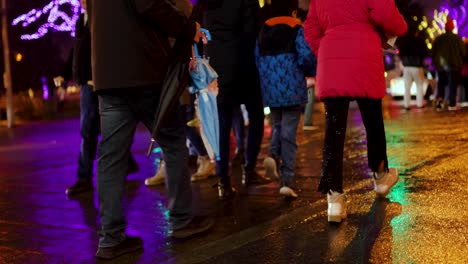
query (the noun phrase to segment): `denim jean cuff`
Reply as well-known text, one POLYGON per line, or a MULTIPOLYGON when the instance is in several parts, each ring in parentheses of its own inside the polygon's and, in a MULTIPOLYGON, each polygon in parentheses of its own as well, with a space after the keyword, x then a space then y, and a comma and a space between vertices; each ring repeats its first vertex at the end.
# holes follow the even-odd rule
POLYGON ((99 247, 103 248, 108 247, 113 247, 119 244, 124 240, 125 240, 125 225, 121 225, 121 226, 106 230, 102 229, 99 233, 100 238, 99 239, 99 247))

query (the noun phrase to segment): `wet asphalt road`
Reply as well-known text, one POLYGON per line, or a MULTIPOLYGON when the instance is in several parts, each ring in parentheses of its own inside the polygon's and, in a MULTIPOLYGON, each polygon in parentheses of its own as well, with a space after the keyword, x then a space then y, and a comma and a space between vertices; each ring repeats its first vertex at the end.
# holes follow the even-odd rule
MULTIPOLYGON (((96 250, 99 224, 97 197, 94 193, 84 194, 72 199, 65 197, 64 189, 75 181, 79 141, 79 122, 77 118, 43 122, 19 122, 15 129, 6 129, 3 123, 0 129, 0 263, 256 263, 468 263, 468 184, 468 108, 455 112, 437 112, 430 108, 403 111, 397 101, 387 103, 385 114, 389 166, 399 168, 399 182, 386 199, 376 199, 367 165, 365 133, 359 113, 353 105, 349 115, 344 167, 345 189, 348 195, 348 219, 339 225, 329 225, 326 221, 326 198, 316 191, 320 173, 321 149, 323 137, 323 113, 316 112, 314 118, 319 130, 310 132, 299 130, 296 184, 299 189, 299 199, 290 202, 278 196, 278 183, 246 189, 240 186, 240 166, 232 163, 233 181, 241 192, 232 202, 224 203, 218 200, 213 185, 217 179, 212 178, 192 185, 196 210, 201 214, 208 214, 216 218, 216 225, 210 233, 187 241, 174 241, 166 237, 167 229, 164 186, 147 188, 143 180, 155 173, 157 152, 148 159, 145 154, 150 137, 144 128, 138 128, 133 150, 140 167, 140 172, 128 176, 124 201, 129 234, 142 236, 145 251, 121 257, 113 261, 96 261, 93 256, 96 250)), ((265 140, 259 162, 260 169, 268 148, 269 128, 266 124, 265 140)))

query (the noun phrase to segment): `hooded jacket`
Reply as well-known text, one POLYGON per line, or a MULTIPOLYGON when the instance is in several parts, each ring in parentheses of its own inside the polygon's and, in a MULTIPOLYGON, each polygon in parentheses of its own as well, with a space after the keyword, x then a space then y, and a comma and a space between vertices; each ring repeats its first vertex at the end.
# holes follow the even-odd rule
POLYGON ((315 56, 306 42, 304 38, 304 32, 300 20, 289 16, 272 18, 266 21, 261 30, 259 35, 255 52, 256 58, 256 62, 260 77, 260 82, 263 100, 265 106, 274 107, 281 107, 303 105, 307 103, 308 97, 305 76, 310 77, 315 76, 316 61, 315 56))

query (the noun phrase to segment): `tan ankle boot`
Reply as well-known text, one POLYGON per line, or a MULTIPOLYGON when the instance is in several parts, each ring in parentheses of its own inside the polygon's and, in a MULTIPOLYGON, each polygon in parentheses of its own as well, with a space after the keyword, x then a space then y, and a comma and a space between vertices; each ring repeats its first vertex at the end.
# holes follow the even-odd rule
POLYGON ((198 159, 198 168, 197 172, 192 175, 191 180, 194 181, 202 180, 207 178, 216 174, 215 165, 215 163, 210 160, 208 156, 200 156, 198 159))
POLYGON ((166 172, 165 164, 164 160, 161 160, 159 166, 157 173, 156 172, 155 176, 145 179, 145 185, 149 186, 162 184, 165 182, 166 172))

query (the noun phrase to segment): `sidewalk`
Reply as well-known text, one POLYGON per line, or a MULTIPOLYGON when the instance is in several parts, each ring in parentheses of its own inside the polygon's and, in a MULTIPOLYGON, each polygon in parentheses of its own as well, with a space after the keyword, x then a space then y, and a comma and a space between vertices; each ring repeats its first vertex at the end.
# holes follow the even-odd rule
MULTIPOLYGON (((344 176, 349 205, 349 219, 339 226, 330 226, 326 221, 326 198, 316 191, 320 175, 323 132, 323 115, 317 112, 314 119, 320 130, 308 132, 300 131, 298 139, 297 178, 300 198, 289 203, 278 195, 278 183, 246 190, 240 186, 240 167, 233 166, 233 179, 241 192, 232 203, 223 203, 218 200, 213 178, 192 185, 196 211, 216 217, 216 225, 210 233, 184 242, 174 241, 165 237, 167 230, 164 187, 149 188, 144 185, 144 179, 154 174, 156 155, 145 157, 150 137, 143 127, 138 128, 133 150, 141 171, 128 177, 124 199, 129 234, 141 236, 144 241, 144 252, 123 257, 106 263, 384 263, 468 263, 467 194, 468 149, 467 111, 440 114, 426 108, 408 113, 390 103, 386 122, 389 162, 400 170, 400 181, 387 199, 375 200, 367 167, 365 132, 358 112, 354 109, 350 112, 345 153, 344 176)), ((66 199, 65 188, 74 182, 79 144, 79 119, 66 119, 56 121, 19 123, 12 131, 0 126, 0 263, 96 263, 97 231, 99 227, 97 194, 86 194, 74 199, 66 199)), ((260 167, 268 146, 266 137, 259 160, 260 167)))

